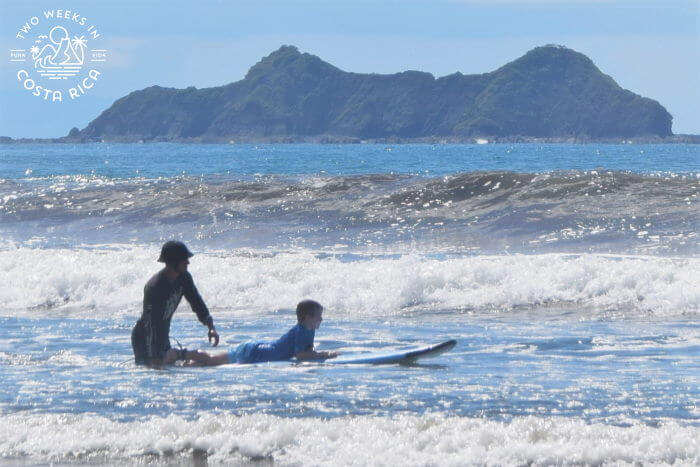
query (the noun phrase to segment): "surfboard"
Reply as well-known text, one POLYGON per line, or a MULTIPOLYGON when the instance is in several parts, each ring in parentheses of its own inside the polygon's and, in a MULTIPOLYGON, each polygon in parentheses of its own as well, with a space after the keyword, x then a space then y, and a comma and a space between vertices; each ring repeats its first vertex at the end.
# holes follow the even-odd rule
POLYGON ((455 347, 457 340, 450 340, 437 344, 427 346, 373 353, 342 354, 337 358, 324 360, 323 363, 330 364, 409 364, 422 359, 435 357, 448 351, 455 347))

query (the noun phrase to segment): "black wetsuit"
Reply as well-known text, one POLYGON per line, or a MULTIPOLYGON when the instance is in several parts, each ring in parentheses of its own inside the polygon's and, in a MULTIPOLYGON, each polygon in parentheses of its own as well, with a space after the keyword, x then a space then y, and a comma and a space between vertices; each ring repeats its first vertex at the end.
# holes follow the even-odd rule
POLYGON ((133 328, 131 338, 136 364, 146 365, 150 363, 152 359, 163 359, 167 351, 171 348, 169 340, 169 332, 171 319, 184 294, 184 296, 201 322, 209 327, 213 320, 204 302, 196 289, 191 275, 188 271, 183 274, 173 283, 169 282, 163 269, 152 277, 147 283, 144 289, 143 311, 141 317, 133 328))

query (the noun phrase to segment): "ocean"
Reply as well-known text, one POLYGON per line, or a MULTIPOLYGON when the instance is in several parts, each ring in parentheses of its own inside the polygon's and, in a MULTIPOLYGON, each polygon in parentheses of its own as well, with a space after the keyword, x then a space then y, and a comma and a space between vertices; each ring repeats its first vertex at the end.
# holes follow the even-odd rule
POLYGON ((198 465, 700 465, 700 209, 700 145, 310 145, 58 144, 0 145, 0 463, 11 465, 112 465, 117 464, 198 465), (204 328, 184 300, 172 321, 171 340, 191 349, 225 351, 245 340, 274 340, 295 324, 294 305, 303 298, 315 298, 325 306, 324 320, 316 335, 316 349, 348 353, 396 349, 457 339, 454 351, 411 365, 372 366, 282 362, 202 368, 144 369, 133 364, 129 332, 141 312, 144 284, 161 266, 156 261, 162 242, 181 239, 195 252, 189 268, 223 338, 217 350, 208 346, 204 328))

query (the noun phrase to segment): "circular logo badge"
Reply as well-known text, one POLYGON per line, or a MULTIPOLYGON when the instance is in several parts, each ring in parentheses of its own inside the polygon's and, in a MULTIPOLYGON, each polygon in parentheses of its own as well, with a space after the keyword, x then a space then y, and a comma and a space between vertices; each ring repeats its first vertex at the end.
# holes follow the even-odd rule
POLYGON ((107 61, 107 49, 102 45, 102 36, 95 25, 79 13, 73 11, 57 9, 43 11, 41 15, 33 16, 20 26, 16 34, 17 46, 11 49, 9 61, 19 67, 16 76, 20 87, 35 96, 49 102, 64 102, 74 100, 88 93, 96 85, 101 75, 99 65, 107 61))

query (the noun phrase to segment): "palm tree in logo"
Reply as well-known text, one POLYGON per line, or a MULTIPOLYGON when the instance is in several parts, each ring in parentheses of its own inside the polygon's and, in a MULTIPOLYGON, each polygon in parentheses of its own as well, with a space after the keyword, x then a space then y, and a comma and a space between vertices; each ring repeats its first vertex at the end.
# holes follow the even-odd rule
POLYGON ((73 36, 72 42, 73 48, 79 63, 83 65, 84 59, 84 52, 86 48, 87 41, 85 40, 85 36, 79 36, 81 37, 73 36))
MULTIPOLYGON (((30 52, 31 52, 33 58, 36 59, 39 53, 39 48, 35 45, 30 48, 30 52)), ((36 68, 37 64, 35 61, 35 66, 36 68)))

